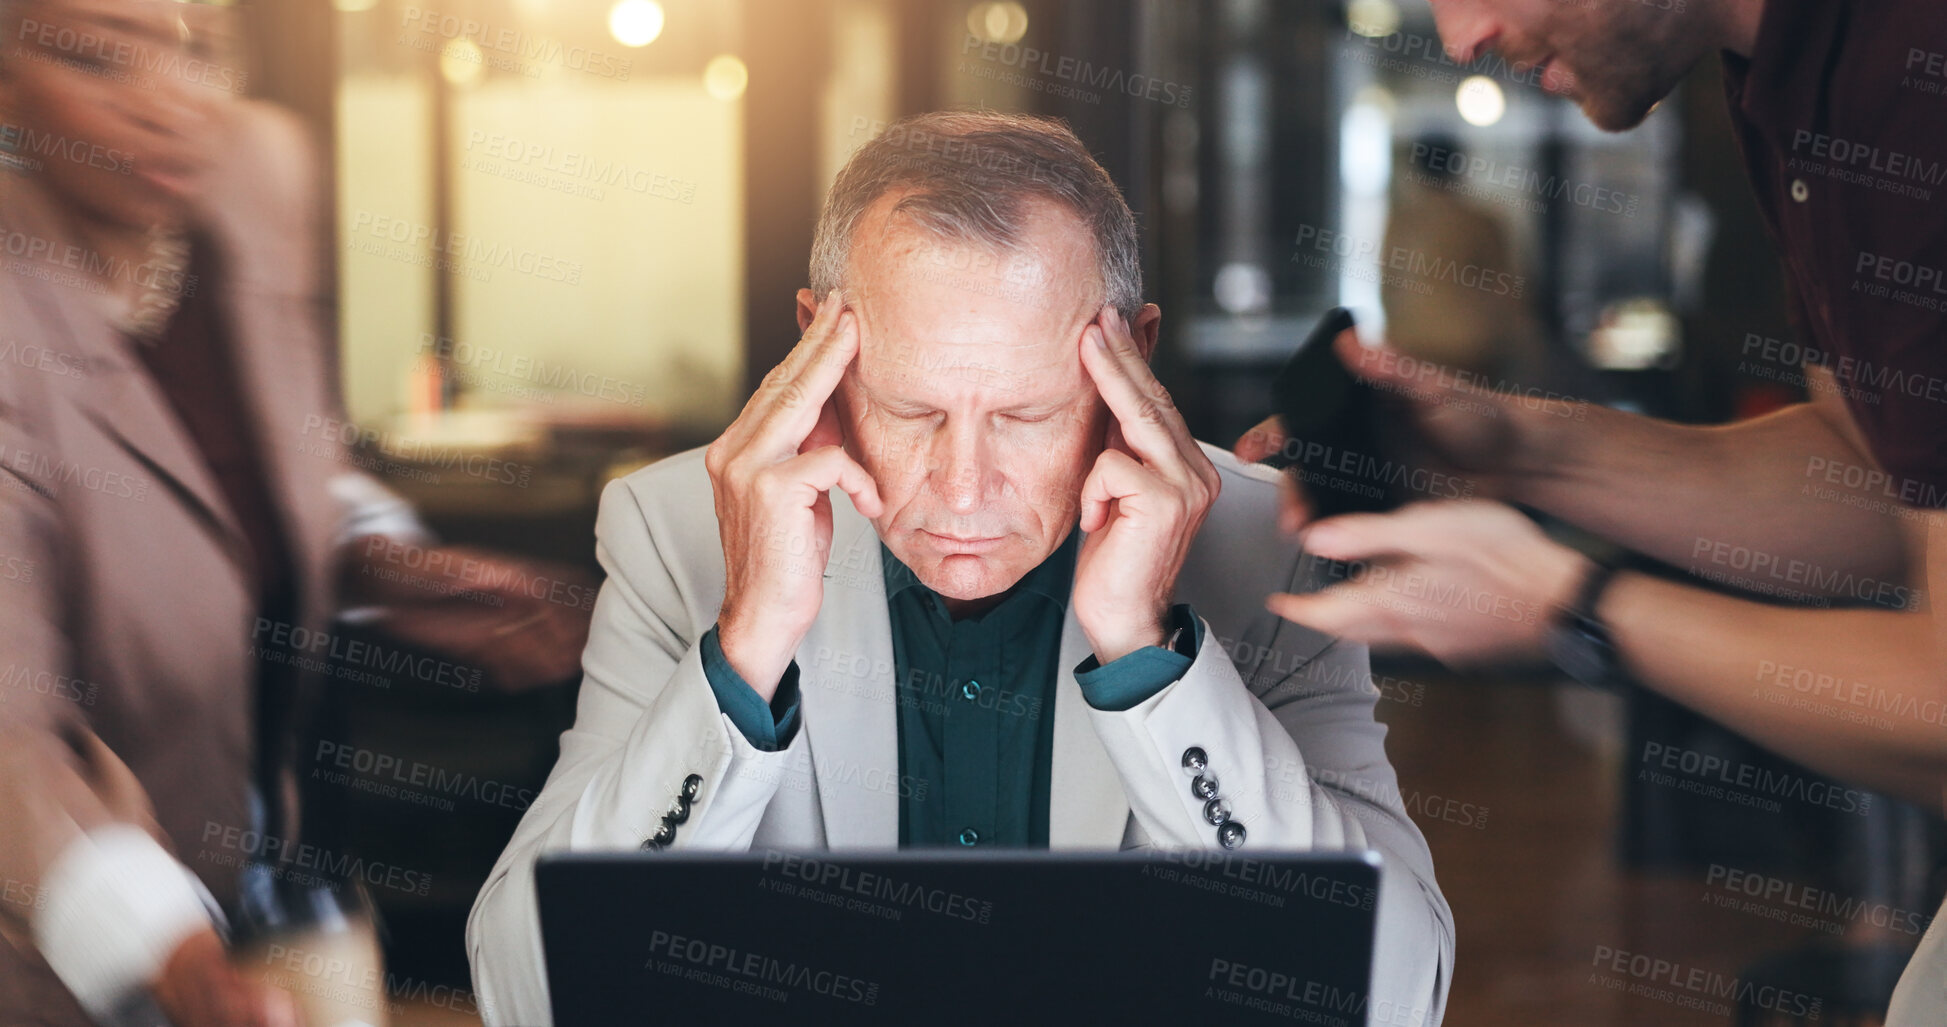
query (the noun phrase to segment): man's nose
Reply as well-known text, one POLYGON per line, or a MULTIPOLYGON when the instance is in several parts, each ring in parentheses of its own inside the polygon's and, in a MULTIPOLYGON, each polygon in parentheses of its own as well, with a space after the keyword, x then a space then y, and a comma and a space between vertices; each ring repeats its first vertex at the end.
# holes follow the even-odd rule
POLYGON ((1438 34, 1446 52, 1455 63, 1465 65, 1479 58, 1500 33, 1499 25, 1486 3, 1475 0, 1430 0, 1438 34))
POLYGON ((954 513, 967 514, 978 510, 982 504, 988 477, 986 446, 979 433, 968 427, 949 427, 936 440, 932 474, 932 488, 954 513))

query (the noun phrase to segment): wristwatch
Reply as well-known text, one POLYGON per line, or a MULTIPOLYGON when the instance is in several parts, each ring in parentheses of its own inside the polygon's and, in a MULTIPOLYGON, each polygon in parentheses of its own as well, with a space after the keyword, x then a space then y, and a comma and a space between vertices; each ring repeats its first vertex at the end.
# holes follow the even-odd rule
POLYGON ((1194 659, 1196 655, 1194 643, 1196 629, 1194 613, 1184 604, 1176 604, 1170 612, 1170 630, 1161 648, 1194 659))
POLYGON ((1617 690, 1626 682, 1611 634, 1595 613, 1603 592, 1616 572, 1615 568, 1598 563, 1584 579, 1574 604, 1564 609, 1549 625, 1545 637, 1545 648, 1553 663, 1572 678, 1590 686, 1607 690, 1617 690))

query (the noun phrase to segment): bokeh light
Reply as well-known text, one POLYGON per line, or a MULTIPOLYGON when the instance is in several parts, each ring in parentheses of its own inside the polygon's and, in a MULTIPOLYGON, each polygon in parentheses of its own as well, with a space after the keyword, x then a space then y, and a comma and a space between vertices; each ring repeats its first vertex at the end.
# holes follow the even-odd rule
POLYGON ((664 8, 655 0, 620 0, 610 10, 608 21, 610 33, 619 42, 628 47, 643 47, 655 41, 663 31, 665 20, 664 8))
POLYGON ((1456 92, 1456 105, 1461 117, 1471 125, 1482 127, 1494 125, 1500 121, 1506 112, 1506 97, 1499 85, 1487 76, 1474 75, 1461 82, 1456 92))
POLYGON ((1000 44, 1018 43, 1025 35, 1029 22, 1028 12, 1021 3, 1006 0, 1006 2, 985 2, 974 5, 969 11, 967 21, 969 32, 984 42, 1000 44))
POLYGON ((715 57, 706 66, 703 78, 706 91, 714 98, 721 101, 732 101, 742 96, 748 84, 748 69, 744 62, 736 56, 727 54, 715 57))

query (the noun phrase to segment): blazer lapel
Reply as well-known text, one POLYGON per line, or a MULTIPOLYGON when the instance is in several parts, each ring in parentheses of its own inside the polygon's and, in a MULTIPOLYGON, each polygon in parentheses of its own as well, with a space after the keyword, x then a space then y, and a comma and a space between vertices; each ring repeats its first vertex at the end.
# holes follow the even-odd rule
POLYGON ((895 677, 890 628, 877 535, 870 521, 852 509, 848 496, 832 491, 833 545, 825 573, 822 609, 799 648, 802 727, 810 744, 827 843, 832 848, 895 849, 898 843, 900 774, 898 758, 895 677))
POLYGON ((64 309, 54 316, 64 323, 78 350, 89 355, 88 382, 76 391, 84 414, 159 478, 158 484, 186 499, 227 542, 239 560, 247 559, 244 538, 217 483, 165 399, 128 347, 135 344, 120 340, 101 317, 79 309, 78 296, 58 305, 64 309))
MULTIPOLYGON (((174 490, 200 509, 214 527, 226 534, 238 559, 244 558, 243 539, 215 480, 195 451, 192 442, 130 348, 133 344, 115 332, 102 312, 79 290, 57 287, 22 290, 32 310, 25 317, 48 332, 63 335, 74 352, 88 359, 87 379, 74 391, 85 414, 161 479, 157 485, 174 490)), ((62 245, 67 238, 49 209, 52 202, 27 183, 9 182, 3 205, 9 229, 62 245)))
POLYGON ((1073 613, 1072 596, 1065 619, 1056 678, 1049 831, 1051 848, 1120 848, 1131 809, 1118 775, 1091 722, 1089 709, 1072 669, 1091 654, 1092 649, 1073 613))

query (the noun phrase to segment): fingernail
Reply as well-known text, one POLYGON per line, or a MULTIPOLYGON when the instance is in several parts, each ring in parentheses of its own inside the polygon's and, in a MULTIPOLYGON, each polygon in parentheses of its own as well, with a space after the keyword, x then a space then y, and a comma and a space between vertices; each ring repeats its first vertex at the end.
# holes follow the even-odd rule
POLYGON ((1106 343, 1104 333, 1096 326, 1090 326, 1088 331, 1095 347, 1099 349, 1106 349, 1106 343))

